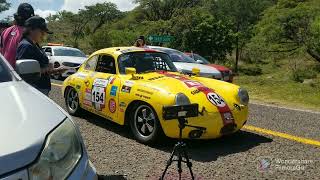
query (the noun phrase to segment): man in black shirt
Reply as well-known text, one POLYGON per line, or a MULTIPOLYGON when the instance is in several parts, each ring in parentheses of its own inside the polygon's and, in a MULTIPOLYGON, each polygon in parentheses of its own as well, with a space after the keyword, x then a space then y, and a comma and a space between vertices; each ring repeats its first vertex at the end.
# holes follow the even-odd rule
POLYGON ((43 51, 39 45, 44 39, 47 34, 53 34, 48 29, 46 23, 44 19, 38 16, 35 16, 28 19, 25 24, 25 29, 22 40, 18 45, 16 58, 17 60, 22 59, 33 59, 38 61, 40 65, 41 71, 41 78, 37 81, 31 84, 33 86, 44 94, 48 96, 49 92, 50 92, 51 88, 50 74, 60 72, 65 70, 64 67, 58 69, 54 69, 50 63, 49 65, 49 60, 47 56, 43 51))

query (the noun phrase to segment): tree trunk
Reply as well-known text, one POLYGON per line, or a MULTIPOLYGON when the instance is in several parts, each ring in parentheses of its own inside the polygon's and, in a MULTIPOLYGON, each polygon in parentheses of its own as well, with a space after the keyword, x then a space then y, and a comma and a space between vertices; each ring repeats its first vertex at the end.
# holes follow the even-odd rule
POLYGON ((239 39, 237 36, 236 41, 236 58, 235 65, 234 69, 235 73, 238 73, 238 69, 239 57, 240 53, 239 52, 239 39))
POLYGON ((320 54, 310 49, 308 49, 307 52, 310 56, 314 58, 316 61, 320 63, 320 54))

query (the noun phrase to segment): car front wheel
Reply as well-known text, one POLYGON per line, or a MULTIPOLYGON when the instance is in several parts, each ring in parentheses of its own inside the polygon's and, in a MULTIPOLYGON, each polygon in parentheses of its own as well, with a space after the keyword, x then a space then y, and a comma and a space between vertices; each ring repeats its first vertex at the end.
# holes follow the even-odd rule
POLYGON ((134 136, 138 141, 142 143, 149 144, 155 142, 159 137, 161 134, 161 126, 158 119, 157 115, 153 109, 153 108, 149 106, 150 105, 143 103, 139 103, 133 110, 130 117, 131 118, 130 122, 130 126, 134 136))
POLYGON ((68 88, 66 94, 65 99, 65 103, 67 108, 67 112, 68 111, 70 115, 78 115, 80 114, 82 110, 80 106, 79 97, 77 91, 73 88, 68 88))

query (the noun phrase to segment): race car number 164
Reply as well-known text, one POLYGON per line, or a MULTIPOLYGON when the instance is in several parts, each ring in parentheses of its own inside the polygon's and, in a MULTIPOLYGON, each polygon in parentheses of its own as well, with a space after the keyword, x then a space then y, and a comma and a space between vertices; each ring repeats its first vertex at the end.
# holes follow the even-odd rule
POLYGON ((92 102, 95 102, 93 103, 104 105, 105 103, 105 88, 99 87, 94 87, 92 91, 92 102))

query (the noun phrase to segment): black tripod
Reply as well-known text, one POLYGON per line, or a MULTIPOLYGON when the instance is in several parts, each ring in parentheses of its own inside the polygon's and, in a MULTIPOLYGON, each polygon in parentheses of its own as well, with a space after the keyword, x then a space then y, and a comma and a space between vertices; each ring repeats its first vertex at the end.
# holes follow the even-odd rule
POLYGON ((202 134, 206 129, 206 128, 195 126, 187 125, 187 120, 184 118, 179 118, 179 139, 174 148, 171 154, 170 158, 167 163, 166 167, 160 179, 160 180, 164 180, 164 178, 168 169, 172 164, 172 162, 176 161, 178 162, 178 166, 179 180, 181 180, 182 168, 182 163, 186 163, 186 164, 189 169, 192 179, 193 180, 194 180, 194 175, 192 169, 192 163, 189 158, 188 156, 186 143, 184 142, 183 141, 182 136, 182 132, 185 127, 192 127, 198 129, 198 132, 200 132, 199 136, 203 135, 202 134), (174 159, 175 156, 177 156, 177 159, 174 159), (185 160, 182 159, 185 158, 185 160))

